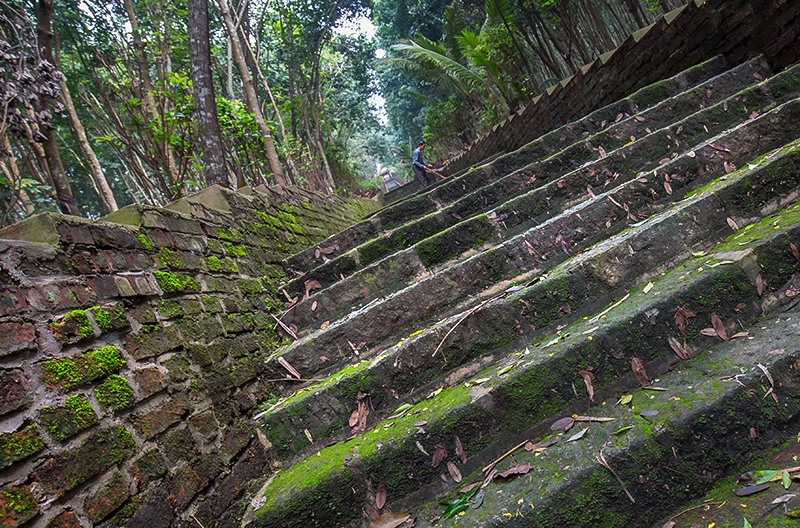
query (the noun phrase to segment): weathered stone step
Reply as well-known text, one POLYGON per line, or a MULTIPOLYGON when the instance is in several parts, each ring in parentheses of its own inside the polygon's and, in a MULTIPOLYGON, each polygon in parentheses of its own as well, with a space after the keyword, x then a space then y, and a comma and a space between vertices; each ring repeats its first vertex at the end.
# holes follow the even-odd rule
MULTIPOLYGON (((580 381, 577 370, 588 369, 595 374, 596 401, 609 403, 588 413, 617 417, 617 424, 591 426, 589 450, 599 448, 618 428, 634 423, 641 427, 620 438, 618 446, 632 455, 652 451, 657 446, 641 444, 642 437, 670 432, 678 452, 663 449, 671 457, 681 457, 682 449, 693 450, 696 429, 705 424, 717 433, 703 442, 717 443, 730 433, 745 441, 751 437, 739 419, 713 420, 708 418, 733 409, 764 435, 782 424, 761 406, 774 407, 782 421, 795 419, 799 403, 795 375, 784 377, 796 355, 768 356, 762 343, 754 348, 763 352, 756 357, 751 351, 714 349, 710 355, 705 351, 716 338, 704 338, 698 330, 712 326, 711 313, 725 320, 731 336, 758 315, 759 288, 748 277, 760 272, 761 280, 776 286, 796 264, 788 242, 800 238, 800 208, 796 206, 735 233, 712 255, 693 259, 627 296, 587 321, 578 320, 536 346, 523 348, 487 369, 476 373, 469 383, 445 389, 411 407, 404 416, 385 421, 355 439, 326 448, 273 477, 263 490, 265 503, 255 516, 255 526, 279 526, 282 519, 291 519, 301 525, 313 519, 325 525, 357 525, 364 499, 351 498, 345 490, 352 490, 369 500, 379 481, 386 486, 390 509, 409 508, 455 487, 452 482, 436 484, 444 466, 434 469, 417 447, 417 442, 431 452, 438 443, 452 451, 453 436, 459 436, 469 460, 461 469, 467 483, 483 477, 478 469, 524 439, 540 440, 553 418, 575 413, 587 414, 585 393, 574 388, 580 381), (643 427, 625 406, 614 407, 610 404, 635 385, 628 361, 633 354, 641 358, 651 378, 660 377, 658 385, 668 389, 667 394, 655 393, 658 402, 637 391, 633 402, 640 410, 655 408, 661 412, 651 427, 643 427), (762 373, 753 369, 758 361, 767 366, 779 381, 774 389, 781 405, 750 397, 745 390, 762 373), (669 347, 669 336, 686 343, 693 360, 681 363, 669 347), (737 374, 746 387, 707 378, 711 367, 722 375, 737 374), (683 333, 675 320, 675 308, 684 307, 697 315, 688 319, 683 333), (670 425, 679 423, 695 425, 672 431, 670 425), (747 366, 745 376, 739 366, 747 366)), ((542 481, 531 482, 527 477, 516 482, 533 494, 536 510, 554 515, 561 510, 545 506, 562 503, 576 485, 580 495, 593 492, 584 479, 575 478, 574 471, 593 470, 590 456, 579 462, 569 447, 565 453, 577 465, 571 473, 555 479, 542 496, 535 493, 542 481)), ((780 303, 787 291, 785 287, 777 293, 766 292, 764 306, 780 303)), ((634 478, 648 463, 622 467, 624 478, 634 478)), ((515 504, 517 497, 497 496, 505 504, 515 504)), ((562 468, 570 462, 557 462, 547 468, 562 468)), ((417 524, 434 513, 425 509, 417 524)), ((497 508, 489 508, 489 515, 501 515, 497 508)), ((750 441, 743 451, 757 446, 750 441)), ((648 494, 638 488, 637 497, 648 494)), ((484 525, 485 517, 472 525, 484 525)))
MULTIPOLYGON (((488 240, 506 240, 516 233, 542 222, 538 233, 529 233, 526 239, 509 242, 509 252, 526 251, 519 244, 530 244, 530 251, 548 267, 564 259, 569 254, 623 228, 631 218, 637 221, 653 213, 671 200, 676 200, 698 183, 723 174, 732 167, 738 166, 800 134, 795 125, 800 111, 796 102, 790 102, 724 134, 710 138, 707 142, 657 168, 655 176, 649 172, 628 183, 637 174, 632 170, 623 172, 605 198, 598 185, 598 196, 592 199, 585 191, 575 197, 573 189, 585 189, 586 179, 576 183, 574 179, 591 177, 589 172, 577 172, 528 193, 495 210, 491 223, 487 216, 478 216, 415 245, 411 251, 399 252, 335 284, 293 307, 283 319, 304 329, 335 319, 359 304, 393 292, 414 281, 420 274, 460 255, 466 247, 474 247, 488 240), (721 144, 726 151, 719 151, 721 144)), ((451 274, 456 285, 441 301, 452 302, 454 293, 471 294, 476 292, 465 288, 487 287, 499 280, 509 279, 530 270, 531 266, 520 268, 494 263, 495 274, 469 274, 472 280, 461 285, 465 272, 457 269, 451 274)), ((481 257, 486 264, 492 261, 490 254, 481 257)))
MULTIPOLYGON (((573 142, 583 140, 586 134, 594 133, 603 129, 602 123, 613 123, 620 114, 627 116, 647 109, 700 84, 707 84, 716 77, 725 78, 727 67, 723 58, 718 56, 670 78, 639 90, 629 97, 600 109, 582 119, 551 132, 512 153, 507 154, 480 166, 440 182, 416 196, 385 208, 368 219, 327 239, 318 246, 299 253, 286 260, 287 269, 303 272, 312 270, 322 262, 321 256, 317 256, 316 249, 320 247, 339 247, 335 255, 362 244, 380 233, 406 223, 413 219, 435 211, 488 182, 503 176, 537 159, 548 157, 558 152, 573 142), (462 178, 468 173, 469 178, 462 178)), ((766 77, 768 71, 760 59, 743 66, 748 70, 734 69, 732 73, 740 81, 747 81, 750 70, 766 77)), ((712 91, 712 98, 722 95, 723 91, 712 91)))
POLYGON ((440 380, 443 359, 447 369, 460 369, 446 379, 448 384, 501 353, 504 346, 529 342, 547 329, 585 314, 619 290, 656 273, 658 269, 683 258, 696 246, 712 245, 718 233, 730 230, 728 217, 743 225, 783 200, 792 199, 800 181, 800 147, 796 144, 766 157, 770 160, 727 176, 704 191, 624 234, 576 256, 536 283, 505 298, 495 299, 471 313, 459 313, 383 352, 378 359, 363 361, 336 373, 336 367, 326 369, 319 357, 343 343, 393 336, 392 346, 400 335, 380 323, 382 314, 393 314, 395 320, 417 305, 428 311, 455 287, 462 296, 475 291, 475 281, 489 273, 478 266, 520 266, 516 271, 541 269, 542 264, 525 248, 526 236, 517 236, 514 249, 499 248, 485 252, 450 270, 461 269, 448 280, 443 272, 419 284, 435 288, 394 306, 391 299, 371 310, 358 311, 353 317, 286 349, 282 355, 307 377, 329 375, 324 383, 292 397, 265 415, 277 451, 291 456, 308 445, 299 423, 319 440, 346 433, 342 423, 342 411, 360 392, 371 393, 376 416, 388 416, 400 402, 395 398, 407 398, 440 380), (432 355, 441 346, 438 357, 432 355))
MULTIPOLYGON (((288 283, 286 288, 293 293, 303 292, 305 280, 315 280, 326 286, 336 281, 349 270, 359 269, 454 226, 459 226, 483 242, 491 231, 486 229, 486 219, 474 216, 525 192, 535 205, 519 212, 514 218, 526 219, 547 210, 553 196, 562 196, 561 203, 576 196, 585 198, 593 186, 600 188, 618 179, 632 179, 637 172, 657 167, 663 159, 668 159, 700 142, 752 117, 756 113, 786 100, 800 89, 800 66, 774 77, 682 120, 671 120, 668 111, 661 116, 664 121, 653 121, 659 129, 638 140, 622 145, 614 150, 591 149, 591 138, 579 142, 551 157, 528 165, 477 189, 438 212, 399 227, 388 236, 380 236, 288 283), (548 197, 530 195, 545 186, 548 197), (473 225, 460 225, 471 221, 473 225)), ((426 249, 429 254, 443 253, 447 258, 455 250, 460 253, 474 245, 470 240, 448 233, 452 242, 441 238, 426 249), (447 252, 441 252, 435 247, 443 242, 447 252)), ((677 106, 687 108, 702 106, 696 102, 677 106)), ((494 216, 508 217, 501 206, 494 216)), ((481 182, 472 182, 476 188, 481 182)), ((676 111, 674 119, 681 117, 676 111)))

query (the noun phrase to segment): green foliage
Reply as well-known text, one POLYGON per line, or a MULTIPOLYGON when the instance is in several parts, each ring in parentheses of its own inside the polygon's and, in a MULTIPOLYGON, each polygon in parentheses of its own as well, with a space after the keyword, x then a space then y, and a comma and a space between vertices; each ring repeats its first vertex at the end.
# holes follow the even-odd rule
POLYGON ((116 410, 120 410, 133 404, 134 400, 134 396, 133 391, 128 382, 125 378, 116 374, 112 374, 105 379, 95 390, 95 394, 100 405, 106 408, 110 408, 116 410))
POLYGON ((199 282, 189 275, 180 275, 167 272, 154 271, 153 273, 160 288, 166 293, 195 293, 199 292, 201 288, 199 282))

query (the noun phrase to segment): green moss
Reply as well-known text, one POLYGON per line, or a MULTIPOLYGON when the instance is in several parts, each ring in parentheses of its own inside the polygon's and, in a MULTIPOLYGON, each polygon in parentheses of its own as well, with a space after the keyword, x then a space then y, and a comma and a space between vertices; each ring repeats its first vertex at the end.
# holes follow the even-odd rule
POLYGON ((51 323, 50 328, 57 340, 63 342, 75 337, 81 340, 94 336, 94 330, 88 316, 84 310, 74 310, 67 313, 60 321, 51 323))
POLYGON ((0 490, 0 519, 5 519, 9 521, 8 526, 18 526, 17 522, 22 523, 33 517, 38 510, 38 504, 31 494, 23 487, 13 487, 0 490))
POLYGON ((103 348, 76 355, 71 357, 46 361, 42 366, 43 379, 49 387, 69 387, 92 380, 116 371, 126 363, 117 348, 113 346, 103 347, 103 348))
POLYGON ((67 398, 63 407, 46 407, 41 410, 40 418, 42 424, 51 436, 58 441, 62 441, 85 429, 98 423, 98 418, 92 406, 84 394, 79 394, 67 398))
POLYGON ((152 251, 154 246, 147 236, 143 233, 138 233, 137 237, 141 245, 144 249, 148 251, 152 251))
POLYGON ((128 382, 125 378, 116 374, 112 374, 95 389, 95 394, 100 405, 106 408, 111 408, 115 410, 120 410, 133 404, 134 400, 134 396, 133 391, 128 382))
POLYGON ((0 435, 0 469, 7 467, 16 462, 26 458, 45 448, 45 445, 40 436, 35 426, 31 424, 17 432, 0 435))
POLYGON ((179 268, 183 266, 183 263, 177 253, 167 248, 162 248, 154 257, 154 259, 159 266, 165 268, 179 268))
POLYGON ((263 292, 263 287, 258 280, 248 279, 239 279, 237 282, 242 293, 249 294, 259 294, 263 292))
POLYGON ((121 328, 129 325, 123 309, 121 306, 116 307, 113 311, 110 312, 99 307, 95 306, 86 311, 91 313, 98 327, 103 331, 108 331, 121 328))
POLYGON ((205 259, 206 261, 206 265, 209 271, 219 272, 221 269, 220 259, 214 256, 209 256, 205 259))
POLYGON ((174 274, 169 272, 154 271, 153 274, 162 290, 166 293, 198 293, 201 289, 199 282, 191 276, 174 274))
POLYGON ((246 257, 247 255, 245 248, 242 246, 237 246, 229 242, 225 242, 224 245, 226 254, 230 256, 242 257, 246 257))

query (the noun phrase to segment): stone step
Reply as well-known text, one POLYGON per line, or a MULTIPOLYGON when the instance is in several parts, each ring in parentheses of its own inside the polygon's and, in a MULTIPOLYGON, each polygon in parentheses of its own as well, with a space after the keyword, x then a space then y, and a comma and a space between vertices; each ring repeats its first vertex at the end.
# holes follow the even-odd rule
POLYGON ((728 175, 715 184, 621 235, 576 256, 530 286, 509 296, 491 297, 464 312, 456 314, 419 333, 407 327, 403 335, 389 327, 416 306, 429 311, 435 302, 454 303, 461 296, 475 291, 477 282, 493 266, 517 264, 517 275, 525 270, 540 272, 542 263, 526 250, 526 236, 520 235, 508 244, 469 259, 457 267, 449 278, 443 272, 419 283, 417 296, 403 300, 399 294, 370 309, 365 309, 319 333, 302 340, 282 351, 282 356, 307 377, 323 377, 326 381, 290 398, 261 416, 269 427, 271 441, 280 456, 294 456, 308 446, 302 429, 306 429, 317 439, 346 436, 341 414, 360 392, 371 393, 376 416, 387 416, 403 401, 439 382, 444 361, 450 384, 504 352, 504 348, 530 342, 558 324, 569 322, 609 299, 621 288, 629 287, 685 257, 698 246, 712 245, 721 232, 729 231, 728 217, 743 225, 786 200, 794 198, 800 182, 800 146, 795 144, 753 162, 753 166, 728 175), (342 364, 358 360, 349 349, 341 360, 330 353, 337 345, 384 339, 387 346, 376 358, 364 353, 363 360, 342 370, 342 364), (396 345, 398 338, 411 333, 411 337, 396 345), (393 314, 393 320, 381 322, 387 314, 393 314), (654 239, 665 241, 660 246, 653 243, 654 239), (696 225, 693 218, 704 219, 696 225))
MULTIPOLYGON (((488 240, 496 243, 539 224, 542 232, 540 236, 529 236, 530 251, 540 259, 550 259, 549 266, 608 233, 618 232, 630 219, 635 221, 681 196, 697 184, 724 173, 769 149, 777 147, 791 138, 797 116, 797 103, 790 103, 758 116, 747 123, 692 147, 676 158, 665 158, 665 163, 644 176, 638 175, 633 156, 623 159, 611 154, 599 162, 610 164, 621 173, 603 200, 602 185, 597 185, 599 199, 585 189, 596 181, 597 170, 578 170, 518 197, 486 215, 479 215, 418 243, 408 251, 398 252, 332 285, 293 307, 284 317, 285 324, 294 324, 304 331, 341 316, 352 309, 379 297, 389 295, 411 283, 417 282, 427 272, 461 255, 465 248, 478 246, 488 240), (569 210, 571 216, 558 216, 569 210)), ((509 279, 520 273, 497 266, 492 276, 474 276, 485 287, 499 280, 509 279)), ((799 80, 800 70, 774 77, 776 84, 787 76, 799 80)), ((752 115, 753 109, 739 110, 746 119, 752 115)))
MULTIPOLYGON (((387 234, 375 238, 288 283, 285 288, 293 295, 303 293, 305 280, 314 280, 325 286, 336 282, 349 271, 358 270, 395 252, 412 246, 437 234, 446 233, 447 237, 431 240, 423 250, 433 258, 433 264, 438 264, 474 246, 472 240, 485 241, 492 233, 486 218, 479 215, 525 192, 535 205, 514 216, 525 220, 535 215, 528 214, 531 208, 538 214, 547 209, 551 202, 530 194, 545 186, 553 194, 565 196, 567 200, 576 195, 585 198, 592 186, 601 187, 620 177, 631 178, 639 171, 655 168, 663 161, 685 150, 687 141, 690 146, 749 118, 753 112, 761 111, 785 100, 800 87, 799 68, 784 73, 681 120, 676 120, 681 113, 662 112, 661 122, 650 119, 659 129, 636 141, 610 143, 608 152, 591 147, 594 137, 583 140, 548 158, 528 165, 505 176, 488 178, 492 183, 479 188, 441 210, 399 227, 387 234), (463 231, 471 235, 464 240, 463 231), (610 145, 621 145, 612 151, 610 145), (456 229, 455 234, 445 230, 456 229)), ((686 110, 703 106, 696 102, 669 105, 686 110)), ((726 85, 717 81, 716 86, 742 87, 739 82, 726 85)), ((472 181, 472 189, 487 181, 472 181)), ((708 88, 703 86, 701 93, 705 94, 708 88)), ((509 215, 501 211, 500 216, 504 218, 509 215)), ((717 92, 728 94, 720 87, 717 92)), ((604 135, 605 140, 614 139, 604 135)))
MULTIPOLYGON (((573 142, 582 140, 588 134, 597 132, 616 120, 619 115, 626 116, 645 110, 701 84, 715 84, 711 80, 717 78, 726 86, 730 80, 749 83, 753 72, 766 77, 770 71, 760 59, 747 63, 743 70, 736 69, 731 73, 726 73, 727 68, 722 57, 715 57, 680 74, 642 89, 625 99, 603 108, 576 122, 560 128, 518 150, 479 167, 478 171, 470 169, 460 176, 454 176, 438 183, 415 196, 389 206, 362 222, 326 240, 314 248, 310 248, 286 260, 287 269, 303 272, 316 268, 323 260, 316 253, 317 248, 337 248, 335 255, 351 249, 386 231, 433 212, 492 180, 505 175, 540 158, 555 154, 573 142)), ((724 90, 712 90, 711 99, 722 95, 724 90)))
MULTIPOLYGON (((431 452, 438 443, 452 453, 456 435, 460 438, 468 460, 461 468, 465 484, 482 480, 481 468, 523 440, 540 441, 555 418, 577 414, 615 417, 612 424, 589 424, 587 439, 552 447, 539 460, 525 454, 526 461, 544 460, 534 474, 551 480, 522 478, 502 486, 522 492, 534 506, 523 523, 535 517, 548 527, 567 511, 576 526, 597 526, 597 516, 580 521, 589 500, 599 501, 597 507, 629 516, 638 511, 622 501, 622 492, 590 455, 610 440, 612 446, 605 455, 641 503, 649 506, 654 520, 698 492, 687 484, 703 485, 699 470, 687 471, 696 463, 704 470, 727 471, 740 453, 769 447, 768 441, 751 439, 749 426, 763 435, 778 435, 785 425, 795 423, 798 410, 795 331, 783 354, 767 354, 777 336, 786 336, 788 325, 772 334, 749 327, 752 345, 740 333, 764 310, 773 309, 797 293, 798 283, 791 274, 797 263, 788 243, 800 239, 800 207, 794 206, 733 233, 714 253, 693 258, 644 286, 635 287, 604 310, 575 321, 531 346, 519 347, 486 368, 472 369, 468 381, 433 391, 431 397, 418 400, 402 416, 386 419, 355 439, 319 449, 318 453, 268 478, 252 522, 254 526, 280 526, 285 518, 304 526, 313 522, 328 526, 367 525, 358 518, 380 482, 387 488, 388 510, 415 512, 417 525, 425 526, 442 508, 427 502, 456 488, 443 465, 435 469, 416 444, 431 452), (635 391, 636 382, 630 371, 630 357, 639 356, 647 372, 666 392, 635 391), (724 320, 731 343, 715 347, 718 338, 704 336, 699 330, 713 326, 713 314, 724 320), (577 372, 582 369, 594 372, 595 408, 589 406, 577 372), (757 363, 768 369, 775 380, 776 405, 763 397, 765 378, 757 363), (654 469, 673 457, 686 480, 677 485, 666 469, 654 469), (693 358, 682 362, 670 348, 670 336, 693 358), (657 409, 660 415, 644 422, 630 411, 657 409), (612 403, 631 391, 634 409, 612 403), (678 324, 675 309, 682 307, 696 314, 678 324), (676 492, 663 497, 662 484, 676 485, 676 492), (626 425, 635 428, 622 436, 613 433, 626 425), (643 472, 648 487, 633 485, 643 472), (737 439, 726 444, 720 438, 737 439)), ((458 520, 477 527, 505 521, 504 511, 516 512, 518 493, 485 493, 491 507, 458 520)), ((517 309, 524 290, 499 301, 517 309)), ((498 469, 515 463, 506 460, 498 469)))

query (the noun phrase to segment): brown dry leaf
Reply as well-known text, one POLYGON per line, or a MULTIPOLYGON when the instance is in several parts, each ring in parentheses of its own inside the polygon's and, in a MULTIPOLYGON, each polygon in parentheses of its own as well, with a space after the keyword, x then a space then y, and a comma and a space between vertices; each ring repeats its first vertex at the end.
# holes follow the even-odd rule
POLYGON ((315 253, 315 258, 319 259, 321 254, 319 248, 316 248, 315 253))
POLYGON ((448 454, 445 448, 441 445, 437 443, 436 449, 432 458, 432 467, 436 469, 448 454))
POLYGON ((312 313, 314 311, 316 311, 318 304, 317 300, 312 303, 311 309, 312 313))
POLYGON ((634 119, 639 122, 644 122, 645 120, 645 118, 639 115, 635 116, 634 115, 634 119))
POLYGON ((304 433, 306 437, 312 445, 314 442, 313 438, 312 436, 308 429, 304 429, 304 433))
POLYGON ((690 158, 694 158, 696 157, 696 153, 693 151, 689 151, 686 155, 690 158))
POLYGON ((650 381, 645 369, 643 363, 641 359, 635 356, 631 357, 631 367, 634 374, 636 378, 640 385, 644 387, 649 385, 650 381))
POLYGON ((294 378, 299 379, 303 379, 299 373, 286 359, 282 357, 278 357, 277 360, 279 364, 291 374, 294 378))
POLYGON ((800 262, 800 252, 797 247, 794 243, 790 243, 790 248, 795 259, 799 262, 800 262))
POLYGON ((765 284, 763 278, 760 273, 756 277, 756 283, 757 293, 760 298, 763 294, 765 290, 765 284))
POLYGON ((598 146, 598 150, 601 157, 602 158, 608 157, 607 156, 607 154, 605 150, 602 146, 598 146))
POLYGON ((350 427, 355 427, 359 422, 359 410, 357 407, 351 414, 348 423, 350 427))
POLYGON ((669 345, 679 358, 684 359, 684 360, 688 358, 688 354, 686 352, 685 348, 685 344, 681 345, 679 341, 674 337, 670 336, 668 339, 669 345))
POLYGON ((591 186, 592 185, 587 185, 587 192, 589 196, 590 199, 594 199, 596 197, 591 186))
POLYGON ((711 314, 711 320, 713 327, 717 334, 722 340, 727 341, 728 339, 727 333, 723 322, 720 317, 715 314, 711 314))
POLYGON ((456 454, 463 464, 465 464, 467 460, 467 457, 463 448, 463 446, 458 436, 455 436, 454 441, 456 454))
POLYGON ((371 521, 374 521, 379 518, 380 514, 378 512, 374 507, 367 503, 364 508, 364 514, 367 519, 371 521))
POLYGON ((532 442, 528 441, 524 446, 523 449, 528 452, 530 452, 534 450, 536 446, 532 442))
POLYGON ((724 169, 726 174, 732 172, 736 170, 736 166, 732 163, 727 161, 724 161, 723 166, 724 164, 724 169))
POLYGON ((367 419, 369 414, 369 409, 365 401, 360 401, 358 411, 359 409, 359 421, 357 426, 360 431, 366 430, 367 419))
POLYGON ((529 464, 519 464, 503 472, 496 474, 493 478, 493 480, 500 481, 507 480, 516 476, 521 475, 527 474, 532 468, 529 464))
POLYGON ((382 481, 378 486, 375 500, 375 504, 378 510, 382 509, 386 503, 387 497, 387 491, 385 486, 382 481))
POLYGON ((304 284, 305 286, 305 295, 304 300, 309 297, 311 291, 322 288, 321 284, 315 280, 306 280, 304 284))
POLYGON ((453 462, 449 461, 447 463, 447 468, 450 475, 456 483, 460 483, 462 479, 462 475, 456 465, 453 462))
POLYGON ((616 117, 615 119, 615 123, 619 122, 624 116, 624 114, 623 113, 619 113, 616 117))
POLYGON ((662 159, 658 162, 659 165, 663 165, 667 163, 669 163, 670 159, 671 158, 667 157, 662 159))
POLYGON ((719 142, 714 142, 716 143, 712 143, 708 146, 718 151, 731 153, 730 149, 721 143, 719 142))
POLYGON ((389 512, 382 515, 373 521, 369 526, 369 528, 396 528, 403 524, 410 518, 409 514, 389 512))
POLYGON ((666 191, 668 195, 672 195, 673 191, 671 186, 669 183, 665 181, 664 184, 665 191, 666 191))
POLYGON ((713 328, 705 328, 701 330, 700 329, 700 334, 705 336, 712 337, 717 337, 717 333, 715 329, 713 328))
POLYGON ((757 437, 757 433, 754 427, 750 427, 749 432, 750 436, 752 439, 756 439, 757 437))
POLYGON ((428 452, 427 452, 419 441, 416 441, 415 443, 417 448, 424 454, 427 456, 430 456, 428 452))
POLYGON ((730 226, 732 230, 737 231, 739 230, 739 228, 736 222, 731 218, 727 218, 727 222, 729 226, 730 226))
POLYGON ((585 370, 581 370, 577 373, 583 378, 586 388, 590 403, 593 402, 594 392, 592 381, 595 377, 593 373, 589 371, 585 370))
POLYGON ((788 298, 792 298, 798 295, 800 295, 800 289, 794 286, 790 286, 786 291, 785 294, 788 298))
POLYGON ((336 251, 337 247, 326 247, 322 248, 317 249, 321 254, 325 255, 329 255, 336 251))

